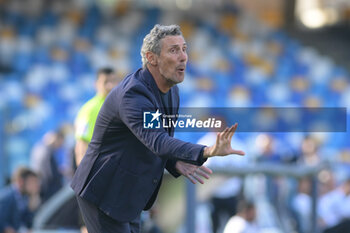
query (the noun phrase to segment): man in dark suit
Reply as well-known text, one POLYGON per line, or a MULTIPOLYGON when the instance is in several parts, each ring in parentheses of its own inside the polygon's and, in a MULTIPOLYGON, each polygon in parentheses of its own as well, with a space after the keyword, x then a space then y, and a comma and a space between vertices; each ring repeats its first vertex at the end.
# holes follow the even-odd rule
POLYGON ((0 191, 0 233, 13 233, 17 232, 21 228, 31 228, 32 223, 33 219, 34 213, 39 204, 39 181, 37 175, 32 171, 26 168, 19 168, 15 173, 13 177, 13 181, 12 185, 0 191))
MULTIPOLYGON (((202 165, 208 157, 235 154, 243 155, 244 152, 232 149, 230 141, 238 125, 230 127, 218 134, 216 144, 210 147, 189 143, 173 138, 174 128, 161 129, 148 129, 143 126, 143 116, 145 111, 157 112, 160 108, 169 114, 177 114, 179 106, 179 91, 176 84, 183 81, 187 62, 187 46, 178 25, 164 26, 156 25, 144 39, 141 52, 143 68, 127 76, 107 97, 99 113, 92 138, 87 151, 72 181, 72 187, 76 193, 79 205, 89 233, 105 232, 122 233, 139 232, 139 218, 141 211, 149 209, 155 200, 162 180, 163 172, 165 167, 175 178, 183 174, 194 183, 198 182, 203 183, 202 177, 209 178, 210 170, 202 165)), ((154 117, 159 117, 155 113, 154 117)))

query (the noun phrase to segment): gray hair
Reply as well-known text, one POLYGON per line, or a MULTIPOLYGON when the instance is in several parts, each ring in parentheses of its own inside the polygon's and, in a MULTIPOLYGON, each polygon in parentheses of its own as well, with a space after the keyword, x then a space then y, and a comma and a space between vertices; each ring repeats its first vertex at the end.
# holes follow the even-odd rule
POLYGON ((183 36, 179 26, 177 25, 170 25, 168 26, 156 24, 150 32, 150 33, 145 36, 141 49, 141 53, 142 61, 143 68, 145 68, 148 62, 146 58, 146 53, 150 51, 158 55, 160 54, 161 50, 161 45, 160 41, 167 36, 175 36, 179 35, 183 36))

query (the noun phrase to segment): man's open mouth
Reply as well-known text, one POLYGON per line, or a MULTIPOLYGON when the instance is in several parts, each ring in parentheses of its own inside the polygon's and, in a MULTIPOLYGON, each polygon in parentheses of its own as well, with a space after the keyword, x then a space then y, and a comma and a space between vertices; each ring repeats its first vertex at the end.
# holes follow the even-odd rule
POLYGON ((182 66, 181 66, 177 68, 178 71, 183 72, 184 72, 186 67, 182 66))

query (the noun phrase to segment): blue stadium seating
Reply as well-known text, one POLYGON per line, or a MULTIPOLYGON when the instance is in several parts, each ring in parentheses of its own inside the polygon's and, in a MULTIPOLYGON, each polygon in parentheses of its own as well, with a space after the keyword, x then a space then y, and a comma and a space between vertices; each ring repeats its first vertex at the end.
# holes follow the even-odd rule
MULTIPOLYGON (((82 77, 87 77, 92 83, 96 69, 91 56, 91 50, 100 50, 112 62, 120 61, 131 66, 124 67, 126 74, 141 66, 140 49, 144 35, 160 20, 164 12, 159 9, 153 8, 138 12, 142 20, 129 27, 137 29, 128 34, 121 35, 123 18, 128 15, 115 15, 113 25, 96 5, 83 11, 83 19, 77 27, 71 40, 67 41, 58 34, 64 20, 71 20, 68 15, 54 13, 51 9, 44 10, 38 18, 29 18, 15 12, 7 11, 1 18, 6 26, 15 33, 14 39, 24 38, 32 42, 21 47, 13 54, 12 65, 13 72, 2 76, 0 89, 6 93, 3 103, 6 114, 0 119, 2 128, 13 123, 20 116, 24 115, 41 117, 43 122, 29 123, 27 128, 15 133, 4 130, 4 141, 1 141, 0 148, 6 148, 0 157, 7 157, 10 169, 18 164, 27 162, 31 145, 40 139, 44 132, 53 129, 66 122, 74 123, 74 109, 93 96, 93 90, 82 83, 82 77), (113 44, 118 41, 118 37, 126 38, 130 46, 125 55, 120 50, 112 51, 113 44), (98 37, 98 32, 103 26, 116 37, 111 41, 105 41, 98 37), (56 35, 51 39, 45 39, 47 45, 39 44, 37 34, 46 30, 56 35), (76 40, 84 40, 88 45, 86 51, 77 49, 76 40), (37 96, 40 104, 27 105, 27 98, 32 95, 37 96), (22 148, 19 152, 17 144, 22 148), (46 115, 41 111, 48 111, 46 115), (77 91, 72 94, 72 89, 77 91)), ((191 23, 195 26, 188 41, 196 41, 198 35, 205 35, 203 48, 196 52, 199 58, 191 57, 187 67, 187 82, 192 88, 182 88, 181 106, 190 106, 194 104, 205 104, 209 106, 233 107, 232 104, 240 104, 230 99, 234 87, 242 86, 248 96, 244 103, 250 106, 304 106, 307 97, 316 97, 324 106, 337 107, 344 103, 345 93, 330 88, 330 81, 335 77, 348 77, 348 73, 342 68, 322 60, 312 61, 314 54, 298 42, 289 37, 281 30, 276 30, 266 33, 239 31, 239 17, 237 27, 232 29, 232 33, 228 33, 220 28, 219 21, 209 23, 202 19, 183 17, 179 23, 191 23), (300 77, 309 85, 307 89, 298 90, 291 86, 293 81, 300 77), (318 77, 322 70, 315 70, 316 61, 327 65, 329 69, 327 75, 318 77), (280 49, 275 51, 267 49, 272 43, 280 49), (219 54, 221 58, 216 60, 211 54, 219 54)), ((344 135, 335 133, 332 139, 325 142, 324 147, 341 148, 348 148, 349 144, 344 135)), ((182 138, 194 142, 198 137, 188 133, 181 133, 182 138)), ((238 17, 237 9, 226 13, 238 17)), ((242 134, 242 138, 247 139, 250 135, 242 134)))

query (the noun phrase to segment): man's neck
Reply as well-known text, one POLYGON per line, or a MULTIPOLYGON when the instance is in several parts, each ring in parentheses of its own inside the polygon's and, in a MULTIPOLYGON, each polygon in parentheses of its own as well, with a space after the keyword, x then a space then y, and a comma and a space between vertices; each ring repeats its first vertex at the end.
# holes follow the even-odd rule
POLYGON ((105 99, 107 95, 106 94, 101 92, 97 92, 96 95, 99 97, 104 99, 104 97, 105 99))
POLYGON ((147 64, 147 69, 149 70, 153 77, 156 83, 159 90, 163 93, 167 93, 174 84, 171 83, 163 77, 162 76, 157 68, 149 64, 147 64))

